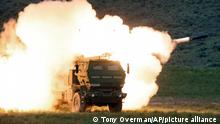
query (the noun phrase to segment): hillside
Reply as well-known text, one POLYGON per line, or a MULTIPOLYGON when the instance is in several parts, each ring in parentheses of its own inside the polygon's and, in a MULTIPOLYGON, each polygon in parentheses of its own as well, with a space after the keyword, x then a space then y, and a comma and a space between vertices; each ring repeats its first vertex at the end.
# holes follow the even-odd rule
MULTIPOLYGON (((220 40, 220 1, 216 0, 180 0, 176 1, 170 0, 110 0, 91 0, 88 2, 92 3, 93 8, 97 11, 97 15, 100 19, 106 14, 114 15, 118 15, 123 18, 125 24, 129 25, 131 28, 135 26, 148 26, 153 27, 156 29, 169 32, 173 38, 177 38, 204 33, 209 35, 209 37, 205 39, 195 41, 190 43, 179 45, 172 55, 168 65, 182 66, 199 67, 220 67, 220 40)), ((16 18, 18 13, 26 6, 30 3, 36 3, 41 1, 39 0, 0 0, 0 26, 10 18, 16 18)))
POLYGON ((170 0, 131 0, 125 1, 121 0, 115 1, 111 1, 103 0, 98 2, 93 0, 91 2, 98 13, 98 16, 101 17, 106 14, 119 15, 124 19, 124 23, 129 25, 131 27, 136 26, 140 26, 144 25, 153 27, 159 30, 168 31, 173 38, 178 38, 192 35, 196 35, 202 33, 206 33, 210 36, 206 39, 198 40, 187 44, 179 45, 172 55, 171 59, 168 64, 180 66, 203 67, 213 67, 220 66, 220 57, 218 57, 220 54, 220 22, 220 2, 216 0, 180 0, 176 1, 170 0))

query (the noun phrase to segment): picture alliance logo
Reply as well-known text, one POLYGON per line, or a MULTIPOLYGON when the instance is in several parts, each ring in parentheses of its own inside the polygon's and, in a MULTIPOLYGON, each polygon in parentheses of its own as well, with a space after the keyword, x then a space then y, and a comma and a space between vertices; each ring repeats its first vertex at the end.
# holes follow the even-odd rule
POLYGON ((195 116, 192 118, 173 117, 158 117, 154 116, 156 117, 149 117, 145 118, 137 117, 129 117, 131 118, 125 117, 93 117, 93 122, 110 123, 114 124, 115 123, 119 122, 120 123, 216 123, 217 121, 217 119, 213 117, 205 117, 195 116))

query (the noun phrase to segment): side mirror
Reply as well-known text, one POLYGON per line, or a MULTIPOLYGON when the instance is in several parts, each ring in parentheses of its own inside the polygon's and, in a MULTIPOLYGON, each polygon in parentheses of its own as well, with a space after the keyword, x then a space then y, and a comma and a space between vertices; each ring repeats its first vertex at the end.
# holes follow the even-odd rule
POLYGON ((77 63, 75 66, 75 72, 78 73, 79 71, 79 65, 77 63))
POLYGON ((131 73, 130 72, 130 66, 128 62, 127 64, 127 74, 131 73))

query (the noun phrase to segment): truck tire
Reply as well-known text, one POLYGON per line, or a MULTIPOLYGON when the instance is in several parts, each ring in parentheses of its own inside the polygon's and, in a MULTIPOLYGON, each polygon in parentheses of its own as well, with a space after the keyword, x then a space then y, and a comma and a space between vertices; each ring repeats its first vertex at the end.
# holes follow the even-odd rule
POLYGON ((108 105, 110 113, 111 112, 121 112, 122 108, 122 102, 117 102, 119 103, 113 103, 108 105))
POLYGON ((86 103, 84 103, 86 102, 82 103, 82 100, 79 92, 75 92, 77 93, 74 93, 71 104, 71 111, 74 112, 84 112, 86 109, 86 103))

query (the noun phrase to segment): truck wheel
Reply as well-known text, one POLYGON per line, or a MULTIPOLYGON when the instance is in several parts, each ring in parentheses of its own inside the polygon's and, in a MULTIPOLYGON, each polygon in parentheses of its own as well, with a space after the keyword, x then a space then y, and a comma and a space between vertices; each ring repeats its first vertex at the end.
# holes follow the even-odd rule
POLYGON ((108 105, 109 107, 109 111, 112 112, 121 112, 122 108, 122 102, 117 102, 119 103, 113 103, 108 105))
POLYGON ((71 104, 71 111, 74 112, 84 112, 86 108, 86 103, 82 103, 80 94, 77 92, 73 95, 73 96, 71 104))

